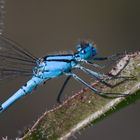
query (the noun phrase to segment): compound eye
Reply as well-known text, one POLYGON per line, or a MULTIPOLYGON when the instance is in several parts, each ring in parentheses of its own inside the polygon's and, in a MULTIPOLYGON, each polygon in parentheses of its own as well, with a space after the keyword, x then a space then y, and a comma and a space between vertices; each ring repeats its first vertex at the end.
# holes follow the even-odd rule
POLYGON ((81 53, 85 54, 87 52, 84 50, 82 50, 81 53))

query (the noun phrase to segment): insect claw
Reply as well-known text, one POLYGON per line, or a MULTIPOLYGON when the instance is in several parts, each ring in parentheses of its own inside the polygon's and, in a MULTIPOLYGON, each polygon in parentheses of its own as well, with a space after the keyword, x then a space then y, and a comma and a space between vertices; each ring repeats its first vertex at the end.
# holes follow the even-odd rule
POLYGON ((57 100, 58 105, 59 104, 61 104, 63 103, 59 100, 57 100))
POLYGON ((130 78, 133 80, 137 80, 137 76, 132 74, 130 74, 130 78))
POLYGON ((137 76, 132 74, 129 75, 131 76, 123 77, 123 78, 131 80, 137 80, 137 76))

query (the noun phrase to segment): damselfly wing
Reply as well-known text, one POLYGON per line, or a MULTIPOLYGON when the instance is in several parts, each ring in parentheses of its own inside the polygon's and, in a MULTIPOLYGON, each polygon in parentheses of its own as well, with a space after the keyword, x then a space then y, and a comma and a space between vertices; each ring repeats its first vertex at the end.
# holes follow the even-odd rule
POLYGON ((18 44, 6 38, 7 37, 0 36, 0 80, 2 80, 6 78, 8 78, 12 76, 24 75, 25 76, 32 75, 32 69, 36 64, 36 59, 38 59, 26 50, 24 49, 18 44))

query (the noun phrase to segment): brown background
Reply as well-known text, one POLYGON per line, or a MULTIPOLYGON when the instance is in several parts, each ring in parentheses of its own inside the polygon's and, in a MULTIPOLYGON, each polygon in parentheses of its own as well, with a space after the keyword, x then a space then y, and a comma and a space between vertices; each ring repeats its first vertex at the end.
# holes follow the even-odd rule
MULTIPOLYGON (((48 53, 63 50, 74 50, 75 45, 79 39, 88 39, 93 40, 96 42, 100 55, 109 55, 118 52, 140 50, 140 4, 139 0, 105 0, 68 0, 70 1, 62 0, 22 0, 6 0, 5 29, 5 33, 8 37, 17 42, 34 54, 39 57, 46 55, 48 53)), ((21 133, 25 129, 31 125, 46 109, 52 108, 55 103, 56 106, 56 100, 57 91, 60 87, 64 77, 52 80, 42 87, 38 88, 32 95, 27 96, 23 99, 19 101, 10 108, 7 111, 0 115, 0 137, 4 136, 8 136, 13 139, 21 133)), ((139 134, 140 124, 140 102, 136 102, 136 103, 116 113, 97 124, 93 127, 82 132, 82 135, 76 135, 79 140, 99 140, 103 139, 108 140, 139 140, 140 138, 139 134)), ((22 85, 29 79, 27 78, 19 78, 5 81, 0 85, 0 96, 1 102, 5 100, 10 96, 22 85)), ((72 80, 66 91, 69 91, 66 97, 71 95, 82 86, 72 80)))

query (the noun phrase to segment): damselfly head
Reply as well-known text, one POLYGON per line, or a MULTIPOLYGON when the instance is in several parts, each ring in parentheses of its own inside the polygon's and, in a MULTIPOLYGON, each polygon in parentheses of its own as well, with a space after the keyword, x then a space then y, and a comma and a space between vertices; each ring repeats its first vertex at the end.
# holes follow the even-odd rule
POLYGON ((77 45, 77 48, 76 46, 78 53, 77 51, 77 56, 81 58, 80 59, 88 60, 95 56, 97 54, 97 50, 94 45, 94 44, 91 43, 86 41, 82 41, 81 43, 77 45))

